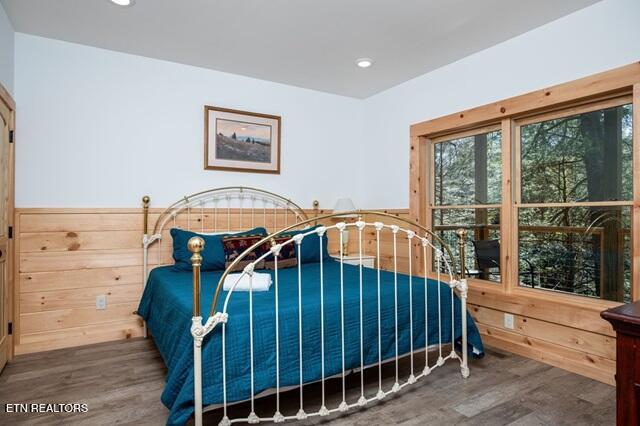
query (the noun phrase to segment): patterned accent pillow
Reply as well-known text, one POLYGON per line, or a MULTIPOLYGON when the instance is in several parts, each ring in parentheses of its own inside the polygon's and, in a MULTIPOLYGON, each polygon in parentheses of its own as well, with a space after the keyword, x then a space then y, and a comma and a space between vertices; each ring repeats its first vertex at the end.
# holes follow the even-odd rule
MULTIPOLYGON (((222 241, 225 255, 225 267, 228 268, 234 260, 250 247, 261 240, 265 236, 261 235, 248 235, 236 236, 230 235, 224 237, 222 241)), ((263 246, 255 249, 241 260, 231 271, 242 271, 248 264, 254 262, 264 253, 263 246)), ((264 269, 264 259, 255 265, 255 269, 264 269)))
MULTIPOLYGON (((298 264, 296 252, 296 243, 292 241, 292 243, 282 246, 278 258, 278 269, 288 268, 296 266, 298 264)), ((275 269, 275 261, 274 256, 271 254, 265 258, 265 263, 264 267, 267 269, 275 269)), ((292 238, 289 236, 280 236, 273 238, 275 244, 282 244, 292 238)), ((267 243, 264 248, 267 252, 270 250, 271 244, 267 243)))

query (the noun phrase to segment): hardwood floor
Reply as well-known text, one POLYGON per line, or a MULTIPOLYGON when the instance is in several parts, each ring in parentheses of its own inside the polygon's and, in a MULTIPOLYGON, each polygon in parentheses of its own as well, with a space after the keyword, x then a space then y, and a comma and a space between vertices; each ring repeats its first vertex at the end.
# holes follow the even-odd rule
MULTIPOLYGON (((606 425, 615 423, 615 388, 517 355, 488 350, 485 358, 471 362, 471 377, 462 379, 455 364, 451 363, 433 372, 425 383, 403 390, 397 397, 342 417, 317 418, 305 424, 328 424, 373 426, 394 424, 411 425, 473 425, 606 425)), ((21 356, 8 365, 0 376, 0 424, 22 425, 69 424, 101 425, 112 424, 160 425, 166 422, 168 411, 159 400, 164 385, 165 367, 151 340, 133 339, 21 356), (27 414, 5 413, 5 403, 87 403, 89 412, 78 414, 27 414)), ((281 396, 282 412, 297 412, 298 395, 295 391, 281 396)), ((258 414, 273 414, 274 397, 258 400, 256 407, 258 414)), ((353 374, 348 381, 348 397, 359 394, 359 375, 353 374)), ((340 398, 340 381, 335 381, 326 386, 332 402, 340 398)), ((377 386, 377 371, 373 370, 365 376, 367 387, 374 390, 377 386)), ((205 424, 217 424, 221 413, 214 411, 205 415, 205 424)), ((305 386, 305 399, 319 393, 319 386, 305 386)), ((383 370, 386 382, 393 381, 393 367, 383 370)), ((246 415, 246 405, 233 408, 246 415)))

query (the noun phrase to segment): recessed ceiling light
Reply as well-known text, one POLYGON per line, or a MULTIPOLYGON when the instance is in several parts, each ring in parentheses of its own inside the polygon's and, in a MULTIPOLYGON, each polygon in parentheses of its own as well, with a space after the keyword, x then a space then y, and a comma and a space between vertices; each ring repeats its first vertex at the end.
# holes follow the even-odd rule
POLYGON ((120 6, 124 6, 124 7, 128 6, 132 6, 135 2, 135 0, 110 0, 110 2, 116 5, 120 6))
POLYGON ((357 66, 361 68, 368 68, 372 66, 373 64, 373 60, 369 58, 361 58, 356 61, 357 66))

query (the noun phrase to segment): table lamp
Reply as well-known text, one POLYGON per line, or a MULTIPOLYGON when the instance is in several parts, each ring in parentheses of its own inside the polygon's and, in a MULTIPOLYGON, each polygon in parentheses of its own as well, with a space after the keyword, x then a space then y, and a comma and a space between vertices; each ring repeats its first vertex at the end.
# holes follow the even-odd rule
MULTIPOLYGON (((333 213, 350 212, 357 210, 357 209, 353 202, 350 198, 339 198, 334 206, 333 213)), ((343 256, 348 256, 348 250, 349 232, 346 227, 342 232, 342 246, 341 248, 343 256)), ((343 214, 336 217, 345 218, 350 218, 357 217, 357 214, 343 214)))

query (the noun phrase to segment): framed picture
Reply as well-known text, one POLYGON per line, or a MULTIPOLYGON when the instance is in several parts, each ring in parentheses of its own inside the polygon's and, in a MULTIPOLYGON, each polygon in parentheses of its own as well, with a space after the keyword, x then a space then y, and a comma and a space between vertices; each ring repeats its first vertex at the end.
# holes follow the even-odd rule
POLYGON ((280 141, 281 117, 277 116, 215 107, 211 106, 205 106, 205 169, 280 174, 280 141))

